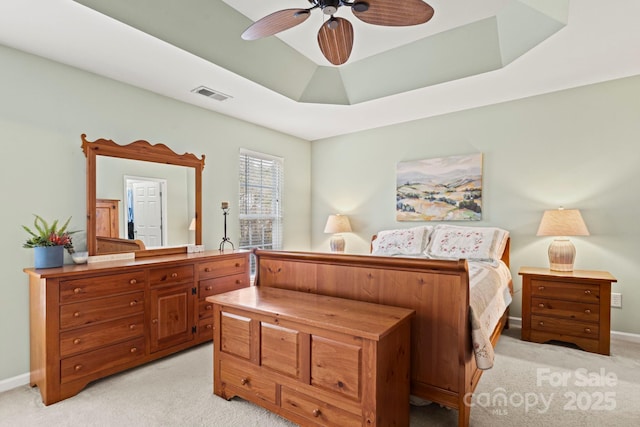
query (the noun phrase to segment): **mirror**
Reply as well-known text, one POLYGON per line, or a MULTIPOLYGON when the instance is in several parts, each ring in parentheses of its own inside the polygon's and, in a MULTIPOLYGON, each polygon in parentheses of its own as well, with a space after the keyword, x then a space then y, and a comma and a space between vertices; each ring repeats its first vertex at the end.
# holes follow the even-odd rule
POLYGON ((146 141, 140 140, 121 146, 110 140, 101 139, 91 142, 82 134, 82 145, 87 161, 87 248, 90 255, 136 251, 136 257, 185 252, 187 243, 202 244, 201 211, 201 178, 205 155, 200 159, 189 153, 178 155, 163 144, 153 145, 146 141))

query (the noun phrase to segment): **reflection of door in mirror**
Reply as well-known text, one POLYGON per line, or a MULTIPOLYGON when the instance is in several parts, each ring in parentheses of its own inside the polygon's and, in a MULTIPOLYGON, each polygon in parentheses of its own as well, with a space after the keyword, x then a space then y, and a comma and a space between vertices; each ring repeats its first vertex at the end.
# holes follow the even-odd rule
POLYGON ((125 176, 125 189, 127 196, 125 200, 125 222, 127 226, 127 238, 142 240, 147 248, 160 247, 166 243, 166 232, 167 228, 165 222, 166 218, 167 182, 163 179, 148 178, 125 176))
POLYGON ((119 200, 109 199, 96 199, 96 235, 104 237, 114 237, 116 238, 120 236, 119 231, 119 200))

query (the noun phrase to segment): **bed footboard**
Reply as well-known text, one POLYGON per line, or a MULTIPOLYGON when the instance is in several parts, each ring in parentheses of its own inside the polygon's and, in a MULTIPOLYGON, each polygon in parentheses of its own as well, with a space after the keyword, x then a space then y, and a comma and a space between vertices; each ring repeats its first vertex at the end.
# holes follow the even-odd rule
MULTIPOLYGON (((414 309, 416 313, 411 326, 411 394, 459 410, 459 425, 464 426, 469 424, 470 397, 478 382, 482 371, 478 370, 473 357, 469 317, 469 277, 468 266, 465 260, 451 261, 304 252, 294 252, 255 250, 257 265, 256 285, 275 287, 414 309)), ((504 324, 504 317, 499 325, 500 331, 504 324)), ((497 341, 499 330, 492 338, 497 341)))

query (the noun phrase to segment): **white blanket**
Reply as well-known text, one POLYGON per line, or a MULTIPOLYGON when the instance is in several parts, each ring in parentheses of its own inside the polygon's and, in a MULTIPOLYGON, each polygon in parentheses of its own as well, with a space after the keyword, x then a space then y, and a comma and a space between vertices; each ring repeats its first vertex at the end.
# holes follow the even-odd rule
POLYGON ((472 342, 477 365, 479 369, 489 369, 493 366, 494 352, 490 337, 497 324, 512 300, 508 285, 512 278, 510 271, 504 262, 500 261, 496 267, 484 262, 469 261, 470 299, 470 316, 472 332, 472 342))

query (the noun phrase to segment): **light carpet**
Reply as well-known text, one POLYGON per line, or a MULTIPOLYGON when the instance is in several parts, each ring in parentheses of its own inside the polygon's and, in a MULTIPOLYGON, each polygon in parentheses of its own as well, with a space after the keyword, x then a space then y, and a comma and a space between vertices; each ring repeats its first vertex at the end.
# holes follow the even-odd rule
MULTIPOLYGON (((471 426, 640 426, 640 344, 613 339, 611 357, 584 352, 568 346, 548 344, 544 345, 520 341, 520 328, 512 328, 504 332, 497 346, 494 367, 484 373, 472 400, 471 426)), ((227 401, 212 394, 212 344, 205 344, 164 359, 94 382, 76 396, 49 406, 43 405, 37 388, 23 386, 0 394, 0 426, 22 427, 131 426, 141 427, 150 426, 193 427, 200 426, 251 427, 295 426, 294 424, 255 405, 237 398, 227 401)), ((431 404, 424 406, 411 406, 411 426, 457 426, 457 411, 431 404)))

